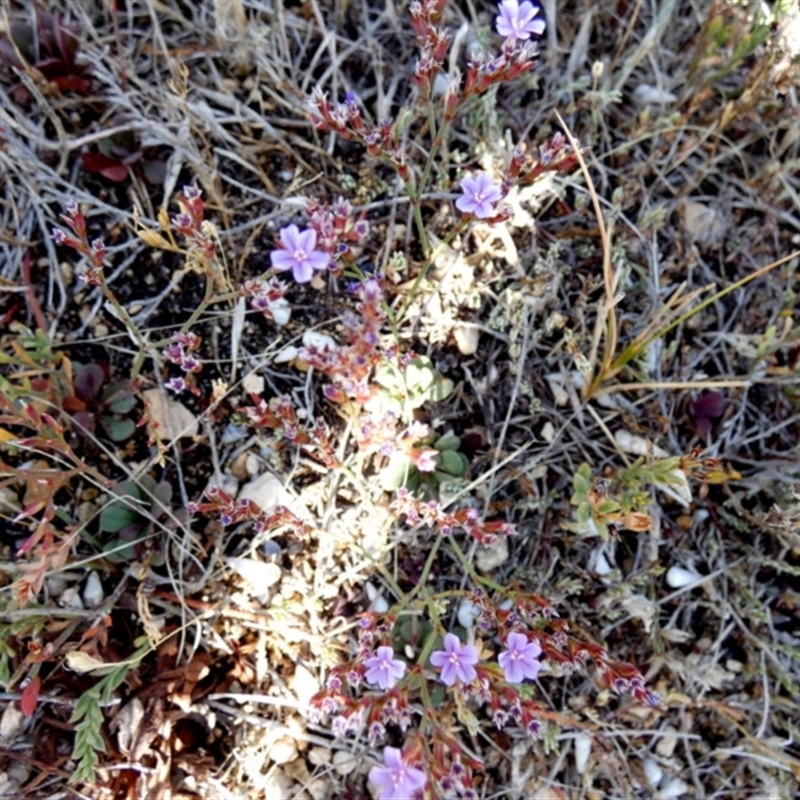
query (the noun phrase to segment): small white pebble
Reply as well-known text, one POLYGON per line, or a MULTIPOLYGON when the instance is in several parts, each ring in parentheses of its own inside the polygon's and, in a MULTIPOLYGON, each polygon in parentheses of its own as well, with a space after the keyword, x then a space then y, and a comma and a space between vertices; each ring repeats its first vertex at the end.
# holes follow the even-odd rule
POLYGON ((459 623, 463 628, 468 629, 474 627, 476 619, 479 617, 481 612, 479 607, 468 599, 463 599, 459 605, 457 611, 457 619, 459 623))
POLYGON ((334 795, 330 782, 320 778, 311 781, 307 787, 309 793, 314 800, 325 800, 334 795))
POLYGON ((73 587, 68 587, 62 594, 58 602, 59 606, 64 608, 81 609, 84 607, 79 593, 77 588, 73 587))
POLYGON ((325 349, 336 350, 338 346, 333 338, 325 334, 312 330, 308 330, 303 335, 302 342, 305 347, 313 347, 321 350, 325 349))
POLYGON ((479 571, 486 573, 491 572, 505 563, 509 557, 509 546, 506 536, 499 536, 496 546, 479 545, 476 552, 475 559, 475 563, 479 571))
POLYGON ((288 737, 280 737, 269 749, 268 756, 275 764, 286 764, 294 760, 298 756, 298 752, 296 744, 294 740, 288 737))
POLYGON ((646 758, 643 763, 643 770, 649 786, 649 788, 654 789, 658 787, 663 777, 663 770, 655 760, 651 758, 646 758))
POLYGON ((462 324, 454 328, 453 335, 459 352, 464 355, 471 355, 476 353, 479 345, 480 331, 475 325, 462 324))
POLYGON ((677 589, 685 587, 695 583, 702 577, 695 572, 678 566, 673 566, 667 572, 666 577, 666 581, 669 587, 677 589))
POLYGON ((103 602, 104 594, 100 577, 96 571, 91 571, 88 577, 82 593, 83 604, 88 608, 96 608, 103 602))
POLYGON ((277 326, 281 327, 287 324, 291 316, 291 305, 283 298, 279 298, 270 305, 270 313, 274 322, 277 326))
POLYGON ((263 376, 259 375, 252 371, 244 376, 242 380, 242 387, 246 392, 260 394, 264 391, 265 383, 263 376))
POLYGON ((552 443, 555 437, 555 429, 552 423, 548 419, 541 428, 540 435, 544 441, 548 443, 552 443))
POLYGON ((273 359, 273 363, 288 363, 294 361, 298 354, 298 348, 292 346, 288 346, 278 352, 273 359))
POLYGON ((329 748, 317 747, 312 747, 309 751, 307 757, 312 766, 324 766, 331 762, 332 753, 329 748))
POLYGON ((338 750, 333 754, 332 762, 334 769, 339 776, 345 776, 351 773, 356 769, 358 762, 358 758, 351 753, 343 750, 338 750))
POLYGON ((590 562, 595 573, 601 577, 609 574, 613 570, 602 550, 599 550, 594 558, 590 562))
POLYGON ((586 734, 581 733, 576 736, 574 741, 575 753, 575 760, 576 770, 578 774, 583 775, 586 769, 591 751, 592 747, 592 739, 586 734))
POLYGON ((662 800, 673 800, 687 793, 689 790, 687 783, 680 778, 676 777, 671 780, 664 788, 660 790, 658 797, 662 800))
POLYGON ((367 597, 370 602, 369 606, 369 610, 381 614, 389 610, 389 603, 374 585, 368 582, 365 585, 365 590, 367 597))

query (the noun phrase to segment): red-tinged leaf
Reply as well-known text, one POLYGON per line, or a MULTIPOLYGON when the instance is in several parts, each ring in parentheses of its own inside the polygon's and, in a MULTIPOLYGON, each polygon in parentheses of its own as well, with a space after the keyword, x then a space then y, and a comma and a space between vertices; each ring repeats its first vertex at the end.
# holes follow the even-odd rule
POLYGON ((83 153, 81 157, 83 167, 86 171, 94 173, 99 173, 110 180, 116 182, 122 182, 127 178, 129 169, 127 165, 107 157, 99 153, 83 153))
POLYGON ((30 718, 33 714, 36 708, 41 687, 41 679, 37 674, 25 687, 21 693, 21 709, 25 718, 30 718))

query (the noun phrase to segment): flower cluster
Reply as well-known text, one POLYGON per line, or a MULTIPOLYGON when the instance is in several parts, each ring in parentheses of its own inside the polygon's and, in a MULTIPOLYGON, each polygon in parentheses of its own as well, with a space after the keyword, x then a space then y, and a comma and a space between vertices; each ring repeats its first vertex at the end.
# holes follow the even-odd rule
POLYGON ((507 192, 515 185, 521 186, 530 185, 546 172, 565 172, 573 169, 578 162, 578 155, 568 143, 562 132, 556 132, 548 143, 538 146, 538 158, 527 154, 524 144, 520 144, 515 148, 504 176, 503 183, 503 190, 507 192))
POLYGON ((360 301, 355 308, 356 313, 346 314, 343 319, 349 340, 349 345, 333 347, 309 345, 300 350, 299 359, 325 375, 333 382, 324 388, 325 396, 333 402, 342 403, 352 399, 359 403, 366 403, 372 395, 372 390, 367 379, 371 371, 383 355, 380 346, 380 329, 386 317, 382 304, 383 297, 381 284, 378 279, 369 279, 356 287, 355 291, 360 301))
POLYGON ((164 387, 177 394, 189 389, 193 394, 200 395, 193 376, 203 369, 202 363, 195 354, 201 343, 201 339, 198 335, 191 332, 183 333, 175 333, 164 351, 165 357, 173 364, 180 367, 186 376, 174 377, 165 382, 164 387))
MULTIPOLYGON (((296 225, 288 225, 279 231, 280 247, 270 253, 271 267, 277 271, 291 271, 296 283, 308 283, 317 271, 337 268, 337 259, 351 260, 351 245, 362 241, 369 231, 369 225, 362 215, 356 220, 353 206, 342 197, 330 206, 312 199, 308 200, 309 228, 301 231, 296 225)), ((260 298, 262 306, 274 316, 274 310, 265 299, 260 298)))
POLYGON ((283 506, 277 505, 267 511, 263 509, 251 499, 236 500, 217 486, 211 486, 203 492, 207 502, 196 503, 192 502, 187 505, 187 510, 190 515, 198 513, 217 513, 221 523, 226 527, 239 523, 252 522, 256 533, 265 533, 281 527, 290 527, 297 536, 307 536, 311 531, 310 527, 296 516, 292 511, 283 506))
POLYGON ((396 514, 405 516, 407 524, 412 526, 422 523, 433 527, 443 536, 452 535, 456 529, 463 529, 480 543, 489 546, 496 545, 499 536, 508 536, 516 533, 514 526, 509 523, 498 521, 484 521, 477 510, 472 508, 464 508, 451 512, 445 512, 436 500, 423 501, 416 498, 406 489, 397 489, 396 495, 391 507, 396 514))
POLYGON ((253 424, 259 427, 280 431, 285 439, 300 447, 331 469, 341 466, 331 442, 330 431, 324 420, 320 419, 316 421, 310 430, 305 430, 301 426, 291 398, 285 395, 272 398, 268 403, 257 395, 252 393, 251 397, 256 405, 244 407, 241 410, 253 424))
POLYGON ((53 228, 51 234, 52 239, 57 243, 73 248, 88 260, 79 275, 80 279, 91 286, 101 286, 103 282, 103 275, 102 270, 105 264, 106 248, 103 240, 98 238, 89 243, 86 221, 77 204, 74 200, 69 200, 65 205, 65 214, 59 216, 71 229, 74 235, 71 236, 59 228, 53 228))
POLYGON ((449 33, 438 27, 447 0, 424 0, 420 2, 414 1, 410 6, 411 24, 421 48, 421 53, 415 66, 413 81, 425 101, 430 99, 434 80, 441 70, 447 53, 450 41, 449 33))
MULTIPOLYGON (((332 668, 324 689, 311 700, 311 717, 318 721, 325 715, 333 716, 332 729, 338 735, 346 735, 365 726, 373 745, 387 737, 387 726, 396 726, 402 733, 410 729, 421 683, 435 680, 447 687, 436 711, 422 708, 416 732, 402 751, 384 752, 385 767, 373 768, 369 780, 380 790, 382 797, 394 797, 393 791, 411 792, 411 787, 403 783, 409 769, 418 770, 415 786, 432 784, 435 793, 471 796, 472 770, 480 766, 467 759, 445 720, 451 712, 459 717, 468 706, 472 720, 481 708, 498 730, 512 724, 538 739, 547 709, 532 697, 532 689, 521 684, 538 678, 545 658, 552 674, 570 672, 590 658, 611 689, 630 692, 637 701, 655 706, 659 699, 646 689, 641 673, 629 664, 609 661, 603 647, 571 637, 568 621, 560 618, 548 601, 513 584, 493 599, 480 589, 469 595, 483 640, 466 644, 453 632, 444 632, 441 648, 433 651, 424 663, 424 642, 416 665, 397 655, 393 646, 403 614, 394 609, 382 616, 372 611, 362 616, 358 628, 358 650, 353 658, 332 668), (496 656, 490 656, 491 641, 497 642, 496 656), (358 692, 363 682, 375 691, 358 692)), ((418 630, 425 631, 424 623, 417 623, 418 630)), ((413 652, 406 647, 406 658, 413 652)))
POLYGON ((498 7, 499 13, 496 19, 496 30, 505 39, 500 55, 490 57, 479 54, 475 55, 469 63, 462 97, 462 101, 482 93, 492 86, 511 81, 536 67, 537 49, 530 39, 541 35, 545 27, 544 21, 535 19, 540 9, 528 0, 523 0, 522 4, 515 0, 504 0, 498 7), (518 47, 518 42, 524 43, 518 47))
POLYGON ((291 307, 285 297, 288 286, 278 279, 273 277, 266 280, 250 279, 245 281, 241 289, 241 293, 250 299, 250 304, 253 309, 262 313, 264 317, 273 321, 279 326, 287 324, 291 315, 291 307))
MULTIPOLYGON (((430 657, 431 664, 441 670, 440 680, 447 686, 451 688, 458 680, 468 685, 478 677, 477 666, 479 659, 477 646, 471 645, 463 645, 455 634, 449 633, 444 636, 444 650, 436 651, 430 657)), ((526 679, 536 680, 542 663, 537 659, 543 652, 537 641, 530 640, 526 635, 518 632, 511 632, 507 637, 505 650, 498 655, 498 663, 504 671, 505 681, 510 684, 521 684, 526 679)))
POLYGON ((356 96, 352 92, 347 93, 343 103, 332 104, 325 93, 316 86, 312 93, 311 104, 315 112, 313 119, 316 128, 320 130, 331 130, 344 140, 361 142, 371 155, 384 158, 395 167, 402 180, 407 181, 410 174, 404 153, 399 144, 394 129, 394 125, 391 119, 381 121, 375 125, 366 122, 362 117, 356 96))
POLYGON ((183 187, 183 197, 178 198, 180 212, 170 220, 179 233, 187 239, 190 251, 198 253, 204 260, 209 261, 215 256, 215 245, 208 223, 204 223, 204 202, 202 198, 202 192, 196 184, 183 187))
POLYGON ((363 242, 369 232, 369 224, 362 213, 356 217, 356 211, 352 204, 340 196, 333 204, 321 203, 313 197, 307 201, 307 211, 309 215, 309 225, 317 233, 319 248, 333 254, 336 260, 348 260, 351 254, 351 245, 363 242))
MULTIPOLYGON (((444 122, 448 123, 468 100, 485 92, 493 86, 513 80, 536 67, 536 48, 531 39, 544 33, 545 21, 536 18, 540 9, 528 0, 502 0, 496 22, 497 32, 505 38, 501 52, 493 57, 477 53, 471 58, 463 85, 461 72, 455 68, 446 78, 442 114, 444 122)), ((344 140, 360 142, 371 155, 382 158, 396 169, 402 181, 409 183, 410 172, 393 120, 389 119, 373 124, 363 118, 357 97, 351 92, 347 92, 342 103, 332 103, 321 89, 316 86, 312 93, 313 120, 317 129, 333 131, 344 140)), ((423 102, 431 103, 437 76, 441 73, 450 43, 449 34, 439 26, 447 0, 415 0, 410 5, 411 24, 421 51, 414 68, 413 80, 423 102)))

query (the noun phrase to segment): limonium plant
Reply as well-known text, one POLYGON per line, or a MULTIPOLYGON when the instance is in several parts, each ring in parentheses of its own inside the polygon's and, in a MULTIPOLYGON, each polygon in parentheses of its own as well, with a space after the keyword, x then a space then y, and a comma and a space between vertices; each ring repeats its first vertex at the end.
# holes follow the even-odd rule
MULTIPOLYGON (((657 704, 636 667, 610 661, 603 647, 573 636, 568 624, 546 600, 517 585, 501 586, 478 574, 458 540, 464 535, 487 547, 516 532, 506 520, 486 519, 468 502, 453 509, 400 488, 390 509, 407 526, 431 538, 432 545, 415 588, 404 592, 386 570, 381 571, 398 600, 386 613, 367 612, 360 621, 357 646, 351 656, 331 670, 325 689, 311 700, 311 719, 329 725, 336 736, 353 736, 365 730, 371 744, 382 745, 382 762, 370 768, 368 778, 380 800, 422 797, 476 797, 481 765, 462 738, 463 732, 477 733, 483 719, 497 728, 516 727, 535 740, 551 715, 535 694, 540 675, 566 675, 591 661, 610 689, 630 692, 638 703, 657 704), (450 547, 472 587, 439 595, 429 593, 425 583, 441 548, 450 547), (450 620, 455 609, 471 611, 470 624, 455 631, 450 620), (416 620, 417 635, 408 640, 403 634, 409 620, 416 620)), ((423 262, 411 292, 418 288, 434 258, 420 202, 450 123, 469 102, 495 85, 514 80, 535 66, 535 39, 545 31, 540 9, 529 1, 504 0, 497 9, 496 30, 503 40, 498 54, 473 53, 465 74, 453 69, 434 112, 433 84, 444 68, 450 37, 440 26, 446 3, 441 0, 425 0, 410 4, 411 23, 421 50, 413 73, 417 93, 395 120, 369 121, 353 92, 336 104, 316 89, 311 100, 316 127, 363 145, 367 153, 394 168, 411 201, 423 262), (404 148, 399 120, 427 116, 433 139, 423 163, 417 167, 404 148)), ((349 341, 341 345, 308 346, 299 357, 331 382, 323 388, 325 396, 353 414, 358 449, 388 456, 402 449, 422 473, 435 468, 436 451, 425 445, 426 427, 396 414, 375 412, 373 370, 387 361, 402 372, 414 354, 401 354, 396 343, 385 344, 384 326, 400 326, 407 304, 396 314, 388 306, 381 276, 364 278, 353 287, 357 303, 344 319, 349 341)), ((460 178, 453 199, 453 225, 444 238, 447 243, 474 222, 500 223, 512 213, 504 200, 511 188, 535 181, 544 171, 565 171, 575 166, 576 156, 559 133, 532 158, 520 143, 499 173, 467 171, 460 178)), ((327 237, 290 225, 280 230, 278 248, 270 256, 274 271, 289 272, 302 284, 326 266, 334 275, 354 271, 349 245, 330 224, 327 237)), ((312 201, 312 217, 320 234, 320 202, 312 201)), ((354 210, 342 207, 338 219, 352 218, 354 210)), ((355 231, 355 225, 340 224, 339 231, 355 231)))
MULTIPOLYGON (((356 254, 377 247, 363 211, 343 197, 307 200, 304 218, 286 219, 277 232, 262 274, 233 290, 276 327, 288 322, 297 285, 345 285, 348 308, 340 317, 344 332, 338 341, 329 338, 306 341, 297 351, 294 363, 322 378, 321 395, 348 425, 348 447, 334 447, 333 432, 324 419, 300 414, 291 397, 251 395, 252 404, 237 409, 241 422, 271 435, 329 468, 351 475, 364 467, 368 459, 386 459, 399 452, 422 474, 434 473, 443 454, 432 445, 431 428, 414 417, 415 408, 444 385, 434 367, 426 367, 400 336, 410 305, 441 249, 475 224, 495 225, 511 217, 506 199, 512 189, 533 183, 546 172, 564 173, 574 168, 578 156, 560 132, 534 149, 519 141, 493 169, 467 169, 455 176, 449 196, 453 207, 448 227, 433 243, 424 201, 442 157, 453 120, 492 88, 515 81, 536 66, 536 41, 546 28, 540 8, 528 0, 503 0, 497 8, 492 53, 473 51, 465 64, 446 73, 451 36, 442 26, 447 0, 412 0, 409 20, 420 51, 414 67, 414 90, 395 117, 371 121, 358 95, 348 91, 339 103, 317 87, 308 101, 316 128, 362 147, 366 155, 391 168, 410 203, 419 262, 405 300, 390 298, 388 282, 380 271, 365 275, 356 254), (403 392, 403 378, 413 368, 431 378, 421 398, 403 392), (398 376, 396 406, 385 406, 386 387, 375 378, 380 370, 398 376), (426 147, 407 148, 410 127, 425 121, 430 137, 426 147)), ((395 601, 361 615, 351 647, 329 671, 323 689, 311 699, 308 717, 341 738, 365 735, 374 751, 368 777, 378 800, 478 796, 483 793, 483 766, 471 743, 484 728, 506 729, 534 741, 560 719, 541 698, 540 685, 592 667, 597 684, 650 706, 659 703, 636 666, 611 660, 603 646, 576 635, 554 605, 519 582, 501 585, 477 571, 472 556, 475 546, 491 547, 517 531, 509 519, 485 516, 476 500, 463 493, 455 502, 399 487, 387 507, 401 536, 405 530, 427 542, 426 556, 411 587, 405 588, 379 558, 374 566, 395 601), (437 594, 428 587, 434 566, 445 549, 463 571, 463 584, 437 594)), ((171 225, 183 238, 183 252, 199 263, 209 281, 203 307, 232 297, 221 289, 219 254, 205 217, 201 191, 187 186, 171 225)), ((189 504, 190 514, 216 514, 224 527, 250 525, 255 536, 283 528, 305 538, 314 527, 280 505, 267 512, 212 485, 201 500, 189 504)), ((121 317, 135 338, 161 366, 167 389, 203 393, 201 338, 191 330, 195 317, 156 348, 145 343, 130 317, 121 317)), ((84 218, 75 207, 63 217, 73 233, 56 232, 56 241, 74 247, 88 260, 83 279, 112 295, 104 280, 105 247, 88 241, 84 218)))

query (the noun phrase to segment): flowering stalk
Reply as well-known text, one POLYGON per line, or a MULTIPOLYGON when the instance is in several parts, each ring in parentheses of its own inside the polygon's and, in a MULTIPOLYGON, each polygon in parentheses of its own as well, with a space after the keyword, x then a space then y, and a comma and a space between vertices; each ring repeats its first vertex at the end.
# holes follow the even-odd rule
POLYGON ((146 351, 147 344, 127 311, 119 302, 106 281, 104 271, 107 252, 103 240, 99 238, 89 243, 85 218, 74 199, 65 204, 65 212, 60 218, 70 227, 74 235, 70 236, 59 228, 53 228, 51 235, 56 244, 62 244, 78 251, 86 260, 83 269, 79 274, 80 279, 89 285, 98 287, 114 310, 115 314, 123 323, 132 339, 140 349, 140 355, 146 351))

